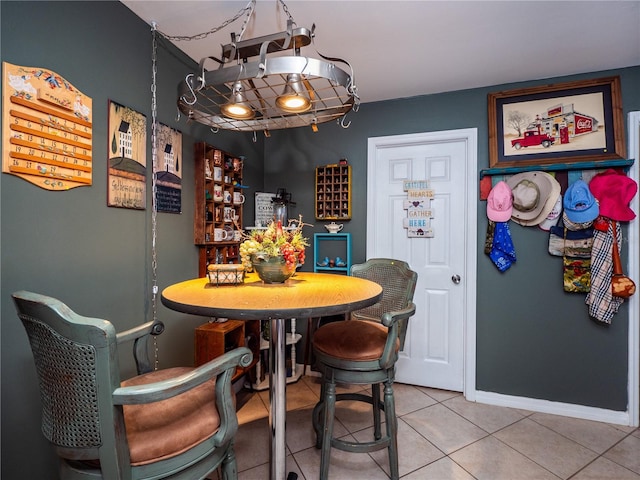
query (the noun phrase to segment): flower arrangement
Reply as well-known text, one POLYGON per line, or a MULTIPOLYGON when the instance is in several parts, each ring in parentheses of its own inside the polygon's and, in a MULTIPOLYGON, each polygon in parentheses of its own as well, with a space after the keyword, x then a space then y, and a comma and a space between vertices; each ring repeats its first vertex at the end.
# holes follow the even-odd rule
POLYGON ((283 256, 288 267, 294 267, 305 262, 305 247, 309 246, 308 239, 303 237, 302 233, 302 229, 305 224, 302 221, 302 216, 296 221, 289 221, 288 227, 284 228, 281 222, 272 221, 265 230, 253 230, 248 234, 243 235, 244 240, 240 246, 240 251, 241 261, 246 269, 252 268, 251 254, 261 253, 272 257, 279 256, 283 256))

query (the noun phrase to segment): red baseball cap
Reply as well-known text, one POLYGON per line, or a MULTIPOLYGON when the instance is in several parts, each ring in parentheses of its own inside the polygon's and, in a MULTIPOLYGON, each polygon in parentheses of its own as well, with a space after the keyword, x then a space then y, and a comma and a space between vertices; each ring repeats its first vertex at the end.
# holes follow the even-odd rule
POLYGON ((617 173, 614 169, 609 169, 593 177, 589 184, 589 188, 594 197, 599 201, 599 211, 600 215, 618 221, 631 221, 637 216, 629 206, 638 189, 637 183, 632 179, 623 174, 617 173))

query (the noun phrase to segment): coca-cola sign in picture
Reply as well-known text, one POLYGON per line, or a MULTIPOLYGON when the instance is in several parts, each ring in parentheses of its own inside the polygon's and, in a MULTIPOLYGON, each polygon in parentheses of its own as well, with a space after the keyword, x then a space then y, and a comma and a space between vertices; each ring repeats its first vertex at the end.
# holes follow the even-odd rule
POLYGON ((607 160, 624 160, 626 156, 620 80, 618 76, 597 79, 545 85, 492 93, 488 95, 489 145, 489 163, 491 168, 538 166, 554 166, 560 169, 565 163, 596 162, 607 160))

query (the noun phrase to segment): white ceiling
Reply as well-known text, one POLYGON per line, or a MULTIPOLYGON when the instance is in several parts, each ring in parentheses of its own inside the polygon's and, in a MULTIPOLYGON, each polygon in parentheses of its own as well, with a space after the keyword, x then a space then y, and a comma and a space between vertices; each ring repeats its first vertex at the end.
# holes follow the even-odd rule
MULTIPOLYGON (((345 59, 353 66, 361 102, 369 102, 575 74, 640 65, 640 1, 452 1, 366 1, 292 0, 285 2, 297 26, 310 29, 315 22, 315 49, 323 55, 345 59)), ((218 27, 248 5, 249 0, 220 1, 214 0, 122 0, 124 4, 149 24, 155 23, 159 31, 169 35, 192 36, 218 27)), ((278 0, 258 0, 253 17, 243 37, 247 39, 286 30, 286 16, 278 0)), ((221 57, 221 44, 230 43, 231 32, 240 33, 245 16, 204 40, 173 42, 196 62, 207 56, 221 57)), ((302 55, 315 56, 314 45, 302 49, 302 55)))

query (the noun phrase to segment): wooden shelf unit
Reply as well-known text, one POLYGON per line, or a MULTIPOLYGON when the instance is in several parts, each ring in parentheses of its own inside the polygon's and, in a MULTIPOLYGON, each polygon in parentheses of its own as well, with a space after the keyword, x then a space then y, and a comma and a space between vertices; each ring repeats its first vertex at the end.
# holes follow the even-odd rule
POLYGON ((195 144, 195 202, 194 225, 194 242, 199 248, 198 275, 202 277, 206 276, 207 265, 211 263, 240 263, 239 250, 240 238, 235 236, 216 241, 215 230, 220 229, 227 231, 234 231, 242 228, 243 208, 243 203, 234 203, 234 194, 244 195, 243 189, 238 186, 242 184, 242 172, 243 166, 240 158, 208 144, 202 142, 195 144))
POLYGON ((347 164, 334 164, 316 167, 315 206, 315 215, 317 220, 347 220, 351 219, 351 166, 347 164))
POLYGON ((250 372, 259 360, 260 348, 260 320, 228 320, 220 323, 212 322, 204 324, 196 328, 194 338, 195 365, 199 366, 229 351, 242 346, 246 346, 253 352, 253 360, 249 367, 239 367, 233 377, 234 381, 244 374, 250 372))

